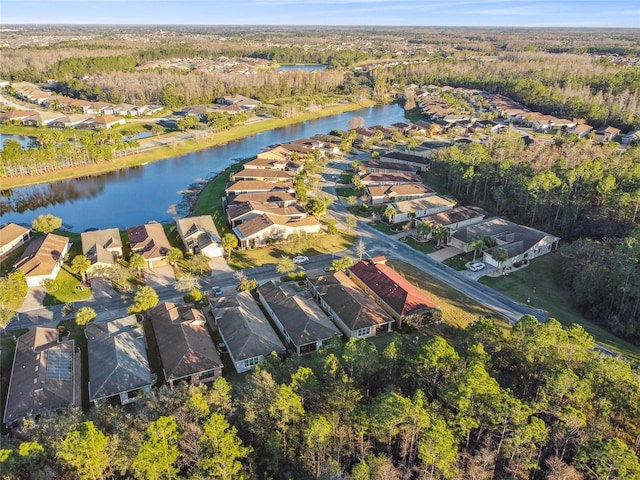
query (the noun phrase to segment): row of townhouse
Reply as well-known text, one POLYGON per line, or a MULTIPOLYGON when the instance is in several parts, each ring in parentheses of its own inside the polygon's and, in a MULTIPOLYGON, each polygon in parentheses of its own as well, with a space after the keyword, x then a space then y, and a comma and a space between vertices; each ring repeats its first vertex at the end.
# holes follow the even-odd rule
POLYGON ((127 122, 124 118, 111 115, 103 114, 97 116, 90 114, 66 114, 62 112, 50 111, 22 110, 14 110, 0 113, 0 123, 12 122, 14 123, 19 122, 26 126, 46 126, 53 129, 75 128, 84 129, 108 129, 119 125, 123 125, 127 122))

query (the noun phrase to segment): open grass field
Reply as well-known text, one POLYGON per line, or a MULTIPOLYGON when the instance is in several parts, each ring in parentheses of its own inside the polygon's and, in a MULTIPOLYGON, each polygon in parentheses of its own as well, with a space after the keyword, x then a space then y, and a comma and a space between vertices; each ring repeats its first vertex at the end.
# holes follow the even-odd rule
POLYGON ((43 306, 49 306, 57 304, 69 303, 89 299, 92 294, 91 290, 85 287, 81 287, 80 278, 71 272, 67 265, 63 265, 56 278, 56 282, 58 286, 57 290, 52 292, 48 292, 43 301, 43 306))
POLYGON ((387 263, 409 281, 425 292, 428 297, 433 299, 441 308, 445 323, 455 329, 463 329, 480 317, 491 316, 497 321, 503 323, 505 327, 509 325, 504 319, 488 308, 470 299, 462 293, 443 283, 419 269, 401 260, 389 259, 387 263))
POLYGON ((579 324, 594 337, 597 343, 611 350, 619 353, 629 360, 640 362, 640 346, 634 345, 614 335, 599 325, 583 317, 577 308, 573 303, 570 289, 562 282, 562 260, 559 254, 555 253, 542 256, 533 260, 527 267, 500 277, 481 277, 481 282, 499 291, 524 304, 530 299, 530 305, 535 308, 541 308, 551 317, 555 318, 564 325, 579 324))
MULTIPOLYGON (((254 249, 240 250, 232 251, 231 258, 228 263, 230 267, 237 270, 271 264, 275 264, 281 256, 292 256, 283 251, 278 245, 271 247, 262 247, 254 249)), ((343 232, 335 234, 322 234, 315 237, 312 247, 301 253, 308 256, 337 252, 350 248, 356 240, 356 235, 343 232)))

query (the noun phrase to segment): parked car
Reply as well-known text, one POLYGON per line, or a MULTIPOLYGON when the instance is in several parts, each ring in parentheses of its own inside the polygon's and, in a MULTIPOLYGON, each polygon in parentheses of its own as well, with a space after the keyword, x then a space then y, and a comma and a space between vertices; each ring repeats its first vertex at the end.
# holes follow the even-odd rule
POLYGON ((469 270, 473 271, 471 272, 476 272, 484 268, 485 268, 485 264, 482 262, 475 262, 469 265, 469 270))
POLYGON ((214 286, 212 289, 212 293, 213 293, 215 297, 219 297, 223 296, 223 293, 221 287, 217 286, 214 286))
POLYGON ((300 255, 294 256, 292 260, 294 264, 300 264, 305 263, 309 261, 309 258, 306 256, 300 255))

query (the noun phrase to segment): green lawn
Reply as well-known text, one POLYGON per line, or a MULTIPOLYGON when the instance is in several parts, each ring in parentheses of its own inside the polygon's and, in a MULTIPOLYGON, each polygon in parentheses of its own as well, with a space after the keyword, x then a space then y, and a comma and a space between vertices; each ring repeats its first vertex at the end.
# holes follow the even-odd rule
POLYGON ((407 236, 400 240, 415 249, 425 254, 433 253, 438 250, 435 245, 435 241, 431 240, 426 242, 418 242, 413 237, 407 236))
POLYGON ((465 295, 457 290, 445 284, 421 270, 401 260, 389 259, 387 263, 394 269, 418 288, 424 291, 427 296, 435 301, 441 309, 444 323, 427 328, 429 334, 442 336, 455 345, 460 335, 461 330, 480 317, 491 316, 504 328, 508 328, 507 321, 485 306, 470 299, 465 295))
POLYGON ((349 198, 350 196, 359 197, 359 194, 355 189, 351 188, 337 188, 336 191, 337 198, 341 200, 345 200, 349 198))
POLYGON ((444 260, 444 264, 458 271, 462 271, 466 270, 466 263, 472 261, 474 256, 472 251, 466 253, 457 255, 448 259, 444 260))
POLYGON ((611 350, 618 352, 630 360, 640 361, 640 347, 632 344, 618 337, 599 325, 586 319, 582 316, 573 302, 571 291, 562 280, 562 258, 557 252, 534 259, 527 267, 500 277, 482 277, 480 281, 524 304, 530 299, 530 305, 535 308, 540 308, 546 311, 549 316, 555 318, 564 325, 580 324, 593 336, 596 342, 611 350))
POLYGON ((91 297, 92 293, 90 289, 85 287, 81 290, 75 287, 80 287, 80 277, 72 273, 67 265, 63 265, 56 279, 59 288, 56 291, 47 293, 43 301, 43 306, 49 306, 58 304, 74 302, 88 299, 91 297))
MULTIPOLYGON (((273 246, 271 247, 263 247, 252 249, 232 251, 231 258, 229 262, 230 267, 236 270, 255 267, 268 264, 275 264, 280 257, 290 255, 283 252, 279 246, 273 246)), ((336 252, 347 249, 353 245, 356 239, 356 235, 343 232, 332 235, 319 235, 314 238, 313 247, 301 253, 308 256, 336 252)))

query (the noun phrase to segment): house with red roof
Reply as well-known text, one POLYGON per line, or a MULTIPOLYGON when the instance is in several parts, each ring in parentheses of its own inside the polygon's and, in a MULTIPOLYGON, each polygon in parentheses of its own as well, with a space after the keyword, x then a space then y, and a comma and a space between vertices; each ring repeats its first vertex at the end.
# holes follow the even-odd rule
POLYGON ((400 327, 405 322, 415 325, 423 325, 441 321, 441 312, 439 306, 421 291, 386 264, 386 258, 382 256, 358 262, 348 270, 349 278, 363 290, 397 322, 400 327))

